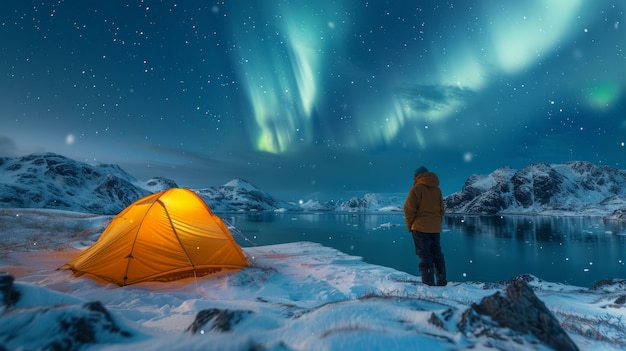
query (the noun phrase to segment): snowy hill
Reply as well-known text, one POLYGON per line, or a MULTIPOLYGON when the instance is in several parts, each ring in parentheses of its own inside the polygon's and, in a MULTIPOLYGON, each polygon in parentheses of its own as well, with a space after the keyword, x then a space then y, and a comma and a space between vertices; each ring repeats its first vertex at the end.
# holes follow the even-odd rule
POLYGON ((100 214, 116 214, 134 201, 152 192, 163 190, 177 185, 172 181, 161 178, 154 178, 146 182, 140 182, 116 165, 105 164, 91 165, 73 160, 53 153, 38 153, 20 157, 14 158, 0 157, 0 207, 9 208, 43 208, 100 214))
POLYGON ((405 198, 400 196, 390 196, 374 193, 367 193, 363 198, 353 197, 347 201, 337 203, 333 210, 337 211, 356 212, 403 212, 402 208, 404 203, 405 198))
POLYGON ((488 175, 472 175, 466 182, 462 190, 446 197, 445 204, 447 213, 484 214, 504 214, 600 216, 619 219, 626 219, 626 171, 607 166, 598 166, 588 162, 573 161, 562 164, 539 163, 530 165, 521 170, 515 170, 507 167, 498 169, 488 175))
POLYGON ((361 197, 352 197, 346 201, 333 201, 323 202, 312 200, 303 201, 298 205, 303 211, 316 212, 332 211, 341 212, 354 212, 365 213, 388 212, 402 212, 402 208, 404 201, 404 195, 400 196, 393 194, 368 193, 361 197))
POLYGON ((220 186, 194 190, 209 206, 214 212, 245 211, 270 211, 293 210, 300 210, 300 208, 296 205, 275 199, 269 194, 261 190, 249 182, 242 179, 234 179, 224 185, 220 186))

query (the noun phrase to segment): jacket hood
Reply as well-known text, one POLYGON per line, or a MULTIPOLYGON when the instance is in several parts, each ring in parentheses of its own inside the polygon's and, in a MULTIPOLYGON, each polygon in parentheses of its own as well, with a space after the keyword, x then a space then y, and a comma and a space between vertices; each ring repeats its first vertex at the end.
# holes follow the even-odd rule
POLYGON ((431 172, 426 172, 420 174, 414 178, 414 184, 421 184, 432 187, 438 187, 439 185, 439 180, 436 174, 431 172))

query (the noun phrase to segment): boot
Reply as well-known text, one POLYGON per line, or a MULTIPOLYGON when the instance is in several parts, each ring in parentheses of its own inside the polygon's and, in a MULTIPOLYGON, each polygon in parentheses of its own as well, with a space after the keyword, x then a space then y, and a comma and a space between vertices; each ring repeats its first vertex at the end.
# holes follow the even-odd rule
POLYGON ((430 286, 434 286, 435 284, 435 277, 434 270, 431 268, 426 268, 422 269, 421 267, 420 272, 421 270, 422 282, 425 284, 430 286))
POLYGON ((436 281, 436 285, 439 286, 446 286, 447 284, 446 272, 445 261, 440 261, 435 265, 436 281))

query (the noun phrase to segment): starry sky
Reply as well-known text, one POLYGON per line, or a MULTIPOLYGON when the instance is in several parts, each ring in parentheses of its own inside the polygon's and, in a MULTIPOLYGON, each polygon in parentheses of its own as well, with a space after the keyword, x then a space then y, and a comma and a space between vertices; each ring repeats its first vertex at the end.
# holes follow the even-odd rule
POLYGON ((626 2, 621 0, 463 1, 280 1, 85 1, 81 0, 39 1, 5 0, 0 11, 0 156, 21 156, 35 152, 54 152, 86 163, 115 163, 142 181, 158 175, 175 180, 181 187, 200 188, 219 185, 241 177, 280 199, 290 201, 302 199, 337 200, 372 192, 405 194, 412 184, 413 170, 422 164, 439 175, 444 196, 460 190, 470 174, 486 174, 504 165, 519 169, 536 162, 562 163, 576 159, 626 169, 626 2))

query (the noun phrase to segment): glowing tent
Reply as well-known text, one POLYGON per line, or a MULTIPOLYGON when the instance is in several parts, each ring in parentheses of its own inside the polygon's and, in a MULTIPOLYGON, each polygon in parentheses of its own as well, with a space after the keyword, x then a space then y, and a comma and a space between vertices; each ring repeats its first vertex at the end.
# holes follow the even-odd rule
POLYGON ((76 276, 87 274, 122 286, 149 280, 167 281, 189 277, 200 276, 224 270, 239 269, 247 266, 246 256, 235 241, 222 220, 216 216, 198 195, 188 189, 172 188, 165 191, 149 195, 134 202, 116 216, 94 244, 60 268, 72 270, 76 276))

